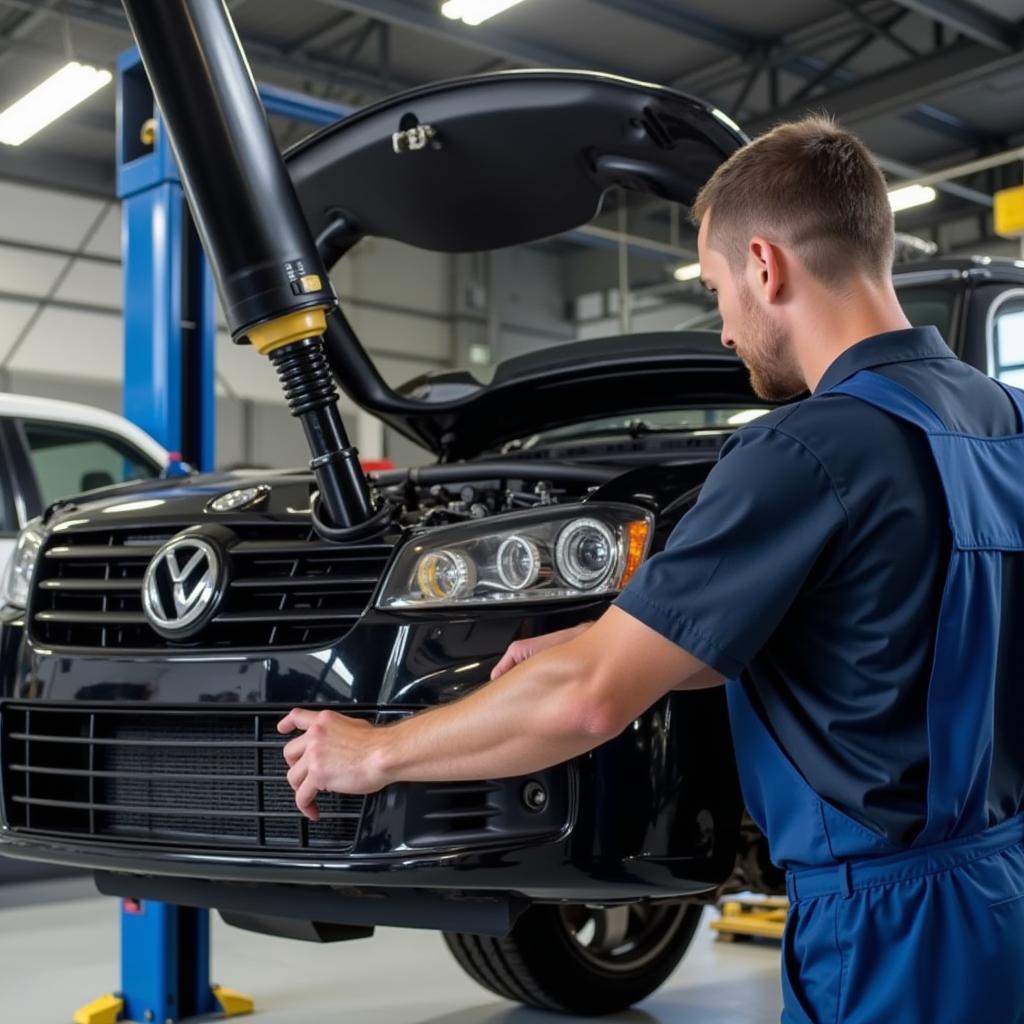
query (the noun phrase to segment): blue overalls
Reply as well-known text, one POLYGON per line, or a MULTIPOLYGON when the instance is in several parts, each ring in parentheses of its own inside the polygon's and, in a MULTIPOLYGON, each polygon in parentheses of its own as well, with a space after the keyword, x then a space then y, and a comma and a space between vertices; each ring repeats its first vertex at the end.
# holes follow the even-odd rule
MULTIPOLYGON (((924 401, 890 378, 864 370, 808 401, 827 401, 830 392, 855 396, 926 432, 948 505, 952 547, 940 612, 927 704, 929 774, 926 825, 909 848, 897 846, 819 797, 774 739, 740 680, 728 683, 730 713, 746 805, 768 838, 774 862, 787 869, 791 908, 783 945, 784 1024, 1024 1024, 1024 814, 990 827, 987 798, 992 761, 997 665, 1001 629, 1023 629, 1024 623, 1004 624, 1000 606, 1004 554, 1024 551, 1024 434, 991 439, 952 433, 924 401)), ((1024 422, 1024 392, 1006 389, 1024 422)))

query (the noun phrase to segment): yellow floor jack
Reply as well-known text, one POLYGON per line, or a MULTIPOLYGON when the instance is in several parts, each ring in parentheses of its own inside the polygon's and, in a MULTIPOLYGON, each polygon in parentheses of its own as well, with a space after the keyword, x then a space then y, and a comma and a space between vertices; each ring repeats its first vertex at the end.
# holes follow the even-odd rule
POLYGON ((136 1024, 182 1024, 186 1021, 215 1020, 254 1012, 254 1002, 239 992, 209 983, 209 910, 125 898, 121 902, 121 991, 101 997, 78 1009, 73 1016, 74 1024, 116 1024, 130 1021, 136 1024))
POLYGON ((711 924, 711 928, 717 932, 720 941, 742 941, 760 938, 781 941, 788 911, 789 903, 785 897, 735 897, 720 901, 718 907, 722 916, 711 924))

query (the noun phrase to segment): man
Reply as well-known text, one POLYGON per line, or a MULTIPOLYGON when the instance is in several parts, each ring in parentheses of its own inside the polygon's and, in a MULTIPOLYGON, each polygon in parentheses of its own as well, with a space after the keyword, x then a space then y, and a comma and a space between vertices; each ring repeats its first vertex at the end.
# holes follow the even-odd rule
POLYGON ((315 819, 318 790, 369 793, 395 781, 459 780, 525 774, 582 753, 616 734, 668 690, 727 684, 730 709, 747 806, 768 836, 774 861, 787 867, 792 907, 783 950, 784 1024, 1017 1024, 1024 1021, 1024 695, 1024 633, 1017 624, 1024 606, 1024 399, 955 359, 934 328, 911 329, 892 288, 893 221, 883 176, 861 143, 823 118, 780 126, 735 154, 707 183, 694 208, 703 281, 719 300, 723 345, 737 349, 760 396, 783 401, 810 390, 811 398, 778 408, 730 438, 694 509, 593 626, 515 644, 494 669, 492 682, 464 699, 382 730, 329 712, 291 711, 278 728, 304 731, 284 748, 298 807, 315 819))

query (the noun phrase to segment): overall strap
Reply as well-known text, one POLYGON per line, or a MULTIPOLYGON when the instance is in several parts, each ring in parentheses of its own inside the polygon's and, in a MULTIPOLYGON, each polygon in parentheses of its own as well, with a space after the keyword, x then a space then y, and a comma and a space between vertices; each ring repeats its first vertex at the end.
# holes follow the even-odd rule
POLYGON ((927 434, 945 432, 947 428, 943 420, 923 399, 895 381, 873 371, 861 371, 821 394, 840 393, 849 395, 869 403, 920 428, 927 434))
MULTIPOLYGON (((988 823, 988 797, 994 742, 995 699, 1001 632, 1005 627, 1002 610, 1003 564, 1006 553, 1024 550, 1024 434, 1005 437, 977 437, 950 431, 926 402, 898 383, 873 372, 862 371, 830 391, 857 397, 921 429, 927 436, 949 512, 952 546, 940 611, 927 703, 929 770, 926 825, 914 843, 919 847, 986 830, 988 823)), ((1005 389, 1024 421, 1024 399, 1013 389, 1005 389)))
POLYGON ((1019 430, 1024 433, 1024 391, 1018 388, 1009 385, 1002 381, 996 380, 996 383, 1001 387, 1015 407, 1017 411, 1019 420, 1019 430))

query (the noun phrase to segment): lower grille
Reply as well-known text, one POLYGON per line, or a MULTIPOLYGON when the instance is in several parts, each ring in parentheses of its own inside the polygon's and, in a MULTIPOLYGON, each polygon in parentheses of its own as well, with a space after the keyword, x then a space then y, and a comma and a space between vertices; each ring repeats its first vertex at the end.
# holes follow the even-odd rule
MULTIPOLYGON (((3 811, 5 824, 16 831, 127 843, 293 853, 308 851, 350 852, 355 842, 366 798, 325 793, 319 796, 320 821, 311 823, 296 810, 281 749, 288 740, 274 729, 285 710, 240 711, 204 708, 202 712, 153 709, 64 708, 35 705, 5 705, 0 720, 0 749, 4 750, 3 811)), ((377 709, 346 709, 346 715, 373 720, 377 709)))

